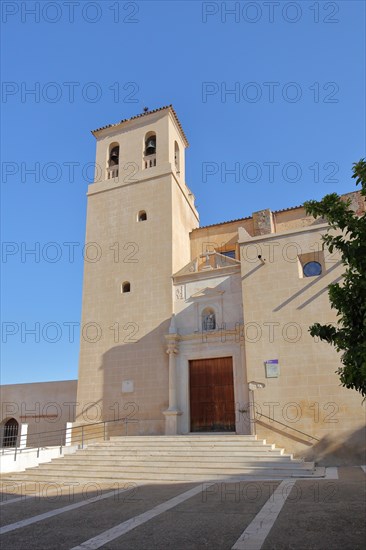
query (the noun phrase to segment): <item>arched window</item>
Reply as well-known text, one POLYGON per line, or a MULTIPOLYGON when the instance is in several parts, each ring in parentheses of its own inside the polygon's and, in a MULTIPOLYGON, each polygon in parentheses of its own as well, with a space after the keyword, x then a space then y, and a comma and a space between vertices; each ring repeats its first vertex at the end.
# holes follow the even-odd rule
POLYGON ((131 286, 130 282, 126 281, 122 284, 122 293, 127 293, 131 291, 131 286))
POLYGON ((206 307, 202 312, 202 330, 205 331, 215 330, 216 326, 216 318, 215 313, 213 309, 209 307, 206 307))
POLYGON ((138 217, 138 221, 140 222, 145 221, 147 220, 147 216, 146 211, 142 210, 140 212, 139 210, 138 217))
POLYGON ((119 163, 119 152, 120 148, 118 143, 115 142, 111 144, 110 143, 108 155, 107 178, 108 179, 118 177, 119 163))
POLYGON ((144 152, 144 165, 145 169, 156 166, 156 156, 157 144, 157 140, 155 132, 148 132, 145 137, 144 152))
POLYGON ((175 169, 178 174, 180 174, 180 153, 178 144, 175 140, 174 147, 174 155, 175 165, 175 169))
POLYGON ((8 419, 2 427, 3 428, 2 447, 14 447, 17 445, 17 441, 19 429, 19 423, 13 418, 8 419))

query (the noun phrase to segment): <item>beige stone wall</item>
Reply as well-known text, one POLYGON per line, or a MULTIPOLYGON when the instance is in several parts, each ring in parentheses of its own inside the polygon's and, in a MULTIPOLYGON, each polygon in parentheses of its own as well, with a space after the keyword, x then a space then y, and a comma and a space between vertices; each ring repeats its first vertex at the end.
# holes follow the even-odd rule
POLYGON ((304 207, 297 207, 273 213, 273 216, 275 228, 274 232, 278 233, 282 233, 289 230, 304 227, 311 225, 315 220, 311 217, 306 215, 304 207))
POLYGON ((174 176, 172 187, 172 229, 174 236, 172 254, 172 274, 180 269, 190 261, 190 245, 189 232, 199 224, 198 216, 193 205, 193 197, 191 200, 185 192, 179 179, 174 176))
MULTIPOLYGON (((340 357, 328 344, 315 340, 309 335, 308 327, 315 322, 327 323, 336 322, 335 312, 329 307, 328 284, 341 280, 343 269, 337 256, 325 251, 324 260, 325 269, 320 277, 300 277, 299 255, 321 250, 321 235, 327 230, 325 225, 314 225, 305 229, 267 236, 256 237, 241 244, 242 260, 242 284, 245 330, 245 344, 248 379, 264 383, 266 387, 255 392, 255 401, 258 405, 258 411, 318 439, 317 448, 329 448, 332 442, 346 441, 352 434, 357 434, 364 424, 365 412, 361 396, 355 392, 341 387, 336 371, 340 364, 340 357), (280 365, 280 377, 266 379, 264 361, 277 358, 280 365), (265 263, 255 258, 254 247, 261 253, 265 263)), ((311 456, 315 451, 310 446, 317 441, 262 417, 257 429, 259 435, 301 456, 311 456)))
MULTIPOLYGON (((172 229, 170 215, 162 216, 162 212, 171 212, 171 178, 166 176, 89 196, 86 242, 97 242, 104 254, 97 263, 85 262, 82 327, 94 322, 100 332, 93 343, 93 328, 81 338, 78 400, 83 408, 94 403, 90 421, 124 416, 123 406, 130 401, 135 403, 142 417, 149 415, 158 418, 166 400, 165 389, 167 382, 166 358, 162 344, 162 340, 172 309, 171 275, 172 269, 172 229), (134 391, 124 395, 122 391, 122 380, 133 380, 134 391), (140 207, 146 210, 148 219, 138 223, 136 215, 140 207), (131 285, 131 293, 121 293, 121 285, 128 280, 131 285), (118 243, 119 255, 109 249, 118 243)), ((81 417, 79 408, 77 420, 81 417)))
POLYGON ((190 234, 191 248, 191 258, 192 260, 204 253, 204 252, 216 250, 221 251, 236 249, 237 253, 237 259, 239 259, 239 251, 237 246, 238 240, 238 231, 239 227, 244 227, 249 234, 249 235, 253 235, 253 218, 246 218, 246 219, 209 226, 196 229, 190 234))
POLYGON ((77 385, 77 380, 4 385, 0 386, 1 404, 1 412, 0 425, 10 418, 15 418, 19 424, 24 423, 28 424, 28 446, 37 446, 39 442, 44 445, 57 445, 64 440, 64 434, 58 431, 66 429, 66 423, 74 420, 75 412, 77 385))
MULTIPOLYGON (((268 233, 268 231, 258 229, 258 215, 265 212, 271 214, 271 231, 279 234, 293 229, 297 229, 314 225, 314 218, 307 216, 303 205, 282 210, 272 212, 268 209, 253 213, 252 216, 234 221, 217 224, 199 228, 193 231, 190 236, 191 240, 191 258, 193 259, 207 250, 219 249, 222 250, 234 248, 238 241, 238 232, 239 228, 244 228, 247 233, 252 237, 261 233, 268 233)), ((358 190, 342 196, 343 200, 350 200, 352 205, 349 207, 359 214, 366 211, 365 201, 358 190)), ((321 223, 318 219, 315 223, 321 223)))
POLYGON ((96 243, 102 253, 98 261, 85 261, 82 316, 82 333, 80 351, 77 422, 104 420, 128 416, 132 420, 138 419, 139 423, 130 427, 140 433, 164 433, 164 417, 162 413, 168 406, 168 360, 165 350, 164 336, 167 332, 173 308, 172 272, 183 267, 190 257, 189 233, 199 222, 193 199, 183 179, 185 142, 169 110, 167 110, 97 132, 97 165, 106 160, 110 143, 120 143, 120 162, 118 178, 94 182, 89 188, 86 237, 86 243, 96 243), (133 181, 125 181, 122 174, 125 163, 141 163, 145 134, 151 131, 157 132, 157 166, 141 170, 134 175, 133 181), (180 142, 181 170, 177 175, 174 165, 174 141, 180 142), (127 281, 131 283, 131 291, 123 294, 120 286, 127 281), (139 210, 146 211, 147 221, 138 222, 139 210))

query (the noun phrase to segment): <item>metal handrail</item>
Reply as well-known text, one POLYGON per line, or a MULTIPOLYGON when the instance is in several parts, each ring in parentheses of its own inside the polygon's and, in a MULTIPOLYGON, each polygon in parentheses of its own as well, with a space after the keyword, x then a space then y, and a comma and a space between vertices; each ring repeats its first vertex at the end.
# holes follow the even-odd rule
MULTIPOLYGON (((14 462, 17 458, 17 454, 27 451, 37 450, 37 457, 39 457, 41 448, 46 448, 48 442, 52 437, 52 441, 59 440, 60 454, 62 454, 62 450, 66 443, 67 437, 71 440, 81 438, 79 448, 83 449, 86 442, 90 439, 107 439, 107 435, 106 424, 116 424, 120 422, 124 423, 125 427, 125 435, 128 435, 128 424, 141 422, 137 419, 132 419, 127 417, 111 420, 107 420, 93 423, 89 423, 62 429, 46 431, 27 435, 31 439, 36 438, 39 444, 32 446, 20 446, 21 436, 18 435, 15 447, 2 447, 2 455, 14 453, 14 462), (97 427, 103 427, 102 434, 98 435, 100 433, 97 427)), ((56 446, 53 444, 48 444, 50 446, 56 446)))
MULTIPOLYGON (((259 415, 264 417, 283 426, 299 433, 311 439, 313 439, 317 441, 320 441, 320 439, 316 438, 316 437, 309 434, 307 434, 307 433, 297 429, 274 418, 272 418, 262 413, 258 413, 259 415)), ((255 422, 257 421, 256 416, 256 410, 255 413, 255 419, 254 417, 255 422)))

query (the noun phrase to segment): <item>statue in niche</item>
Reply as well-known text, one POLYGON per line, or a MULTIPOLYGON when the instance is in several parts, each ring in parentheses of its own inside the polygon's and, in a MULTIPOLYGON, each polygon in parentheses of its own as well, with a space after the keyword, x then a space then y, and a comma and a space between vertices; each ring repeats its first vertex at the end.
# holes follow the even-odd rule
POLYGON ((215 330, 216 326, 216 324, 215 313, 211 312, 203 312, 202 330, 206 331, 215 330))

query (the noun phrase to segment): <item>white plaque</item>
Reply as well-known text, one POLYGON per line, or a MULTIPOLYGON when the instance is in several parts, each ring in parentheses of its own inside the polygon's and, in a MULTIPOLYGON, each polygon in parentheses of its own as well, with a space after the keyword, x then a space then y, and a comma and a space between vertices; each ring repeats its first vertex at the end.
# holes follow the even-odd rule
POLYGON ((133 380, 124 380, 122 383, 122 393, 132 393, 134 390, 134 384, 133 380))
POLYGON ((279 376, 279 367, 278 360, 269 360, 265 362, 266 378, 278 378, 279 376))

